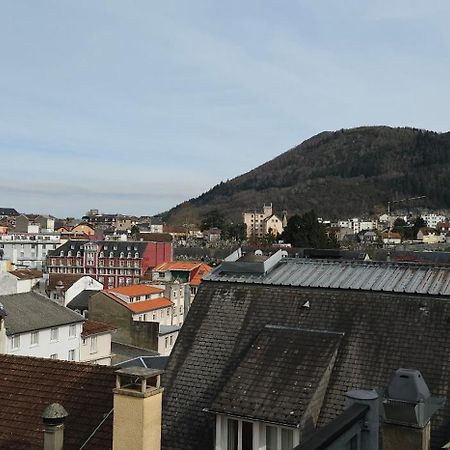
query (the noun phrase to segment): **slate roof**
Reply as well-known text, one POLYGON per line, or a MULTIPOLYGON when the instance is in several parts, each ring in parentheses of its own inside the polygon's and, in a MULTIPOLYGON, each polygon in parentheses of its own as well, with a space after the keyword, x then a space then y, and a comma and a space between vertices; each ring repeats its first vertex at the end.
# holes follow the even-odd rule
POLYGON ((76 296, 67 304, 67 307, 73 310, 77 310, 81 311, 88 310, 89 302, 90 297, 95 294, 99 292, 98 290, 83 290, 76 296))
POLYGON ((98 252, 104 252, 104 256, 109 257, 111 252, 114 258, 119 258, 122 252, 126 256, 130 252, 134 258, 136 251, 141 259, 148 244, 147 242, 129 241, 99 241, 77 240, 70 240, 65 243, 54 250, 48 251, 48 256, 53 257, 58 257, 62 254, 64 256, 68 256, 68 251, 72 252, 72 256, 75 257, 78 250, 82 256, 84 253, 84 246, 87 244, 97 244, 98 248, 98 252))
POLYGON ((342 334, 296 328, 279 327, 266 325, 258 335, 210 407, 212 412, 258 420, 296 428, 303 422, 313 396, 317 393, 325 373, 332 369, 342 334))
MULTIPOLYGON (((44 410, 49 404, 56 402, 62 404, 69 414, 65 422, 64 450, 78 450, 113 407, 113 397, 112 390, 115 385, 114 368, 105 366, 83 364, 57 360, 16 356, 0 354, 0 377, 1 381, 0 398, 0 449, 11 450, 41 450, 43 446, 43 425, 41 417, 44 410)), ((99 429, 84 450, 110 450, 112 446, 112 421, 110 417, 99 429)))
POLYGON ((163 449, 180 450, 209 450, 213 447, 214 417, 202 410, 211 407, 241 363, 249 348, 266 325, 303 328, 343 333, 318 420, 318 427, 327 424, 343 411, 346 391, 353 389, 383 389, 387 384, 393 371, 400 367, 413 368, 421 371, 433 395, 447 396, 446 406, 432 418, 431 450, 437 450, 440 445, 450 440, 450 363, 448 350, 450 346, 450 302, 444 296, 349 289, 331 289, 235 282, 204 281, 201 286, 172 351, 163 380, 165 391, 163 402, 163 449))
POLYGON ((5 320, 6 333, 9 335, 58 326, 74 323, 83 322, 85 319, 81 315, 76 313, 69 309, 59 305, 46 297, 34 292, 28 292, 12 295, 0 296, 0 301, 7 313, 5 320))
POLYGON ((13 208, 0 208, 0 216, 17 216, 20 214, 13 208))
POLYGON ((223 272, 220 266, 210 274, 204 280, 269 285, 308 287, 365 291, 390 292, 441 295, 450 296, 450 268, 409 263, 360 262, 356 261, 331 261, 284 258, 271 270, 265 273, 223 272))

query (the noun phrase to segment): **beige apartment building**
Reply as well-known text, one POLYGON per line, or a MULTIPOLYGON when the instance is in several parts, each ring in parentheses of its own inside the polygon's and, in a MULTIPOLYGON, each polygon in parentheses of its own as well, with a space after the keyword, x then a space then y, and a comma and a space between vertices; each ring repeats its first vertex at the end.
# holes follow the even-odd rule
POLYGON ((286 224, 286 212, 283 212, 283 217, 281 218, 274 214, 272 203, 268 204, 264 204, 262 210, 257 210, 245 212, 243 214, 243 220, 246 225, 247 239, 255 238, 261 238, 270 233, 274 235, 282 233, 286 224))

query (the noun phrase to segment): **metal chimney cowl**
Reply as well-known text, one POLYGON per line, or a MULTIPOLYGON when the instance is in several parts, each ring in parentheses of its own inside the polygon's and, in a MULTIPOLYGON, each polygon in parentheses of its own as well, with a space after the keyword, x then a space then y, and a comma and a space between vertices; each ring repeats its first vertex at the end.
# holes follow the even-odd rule
POLYGON ((433 414, 445 404, 445 398, 432 396, 426 383, 419 370, 400 368, 394 372, 384 393, 382 402, 384 419, 386 423, 398 424, 416 428, 424 428, 430 420, 433 414))

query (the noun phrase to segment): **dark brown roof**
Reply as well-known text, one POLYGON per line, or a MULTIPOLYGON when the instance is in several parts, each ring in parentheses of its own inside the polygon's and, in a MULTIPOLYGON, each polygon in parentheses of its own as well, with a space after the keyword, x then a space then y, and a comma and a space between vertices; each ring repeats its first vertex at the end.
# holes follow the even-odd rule
POLYGON ((140 233, 139 234, 139 239, 142 239, 143 241, 150 242, 172 242, 173 238, 171 234, 167 233, 148 233, 142 232, 140 233))
POLYGON ((111 332, 117 330, 117 328, 109 324, 92 320, 88 320, 83 323, 83 329, 80 337, 85 337, 103 333, 111 332))
MULTIPOLYGON (((11 450, 41 450, 43 446, 43 425, 41 417, 44 410, 50 403, 59 402, 69 414, 65 422, 64 450, 78 450, 113 407, 114 368, 104 366, 83 364, 57 360, 4 355, 0 355, 0 378, 1 382, 0 397, 0 448, 11 450)), ((108 450, 112 448, 112 420, 108 419, 97 432, 85 450, 108 450)))
POLYGON ((62 290, 65 291, 70 288, 73 284, 83 277, 89 275, 83 274, 66 274, 50 273, 47 288, 46 290, 49 292, 55 290, 58 282, 61 281, 64 286, 62 290))
POLYGON ((11 274, 20 279, 35 279, 42 278, 43 274, 43 272, 35 269, 20 269, 9 272, 11 273, 11 274))
POLYGON ((303 287, 237 282, 203 281, 171 354, 163 380, 165 391, 163 401, 163 449, 180 450, 208 450, 213 447, 214 416, 203 411, 211 407, 243 360, 249 348, 266 325, 293 327, 343 333, 318 420, 319 427, 329 423, 343 411, 346 391, 353 389, 383 389, 387 384, 393 371, 401 367, 420 369, 433 395, 447 396, 447 404, 432 417, 431 450, 438 450, 443 443, 450 441, 450 365, 447 360, 450 346, 450 301, 439 295, 412 294, 389 292, 303 287))

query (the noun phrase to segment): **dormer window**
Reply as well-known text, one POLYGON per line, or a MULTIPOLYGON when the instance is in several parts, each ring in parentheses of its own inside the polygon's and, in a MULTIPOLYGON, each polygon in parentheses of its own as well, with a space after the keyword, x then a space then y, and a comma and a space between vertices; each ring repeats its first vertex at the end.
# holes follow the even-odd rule
POLYGON ((131 258, 131 252, 128 252, 127 257, 127 258, 131 258))
POLYGON ((131 247, 129 246, 127 246, 127 251, 130 251, 131 249, 131 247))
POLYGON ((71 249, 74 250, 74 245, 71 245, 71 249))
POLYGON ((111 258, 115 257, 114 256, 113 252, 110 252, 109 257, 111 258))
POLYGON ((60 251, 60 256, 64 256, 64 251, 60 251))
POLYGON ((67 254, 68 257, 71 257, 72 256, 72 252, 69 250, 67 254))
POLYGON ((120 254, 120 258, 124 258, 124 252, 121 252, 120 254))
POLYGON ((139 258, 139 254, 137 251, 135 254, 135 258, 139 258))
POLYGON ((103 258, 104 256, 104 252, 100 252, 100 258, 103 258))

